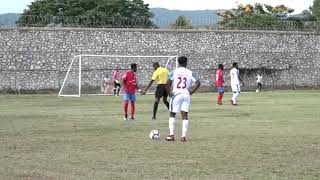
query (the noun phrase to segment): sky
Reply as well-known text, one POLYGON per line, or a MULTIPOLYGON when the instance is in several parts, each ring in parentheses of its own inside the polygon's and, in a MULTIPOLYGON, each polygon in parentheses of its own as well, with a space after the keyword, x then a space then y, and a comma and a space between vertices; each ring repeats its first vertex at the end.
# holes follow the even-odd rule
MULTIPOLYGON (((144 0, 144 2, 150 4, 150 8, 160 7, 169 9, 182 10, 193 10, 216 9, 229 9, 237 7, 237 3, 248 4, 246 3, 253 4, 257 2, 265 4, 276 5, 283 4, 291 8, 295 9, 295 13, 299 13, 308 8, 313 4, 313 0, 144 0)), ((25 8, 34 0, 0 0, 0 14, 7 13, 22 13, 25 8)))

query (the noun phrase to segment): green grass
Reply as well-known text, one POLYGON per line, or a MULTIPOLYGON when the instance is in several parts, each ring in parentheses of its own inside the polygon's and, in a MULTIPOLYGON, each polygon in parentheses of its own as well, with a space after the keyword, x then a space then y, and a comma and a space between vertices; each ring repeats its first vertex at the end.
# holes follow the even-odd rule
MULTIPOLYGON (((215 105, 216 94, 197 94, 192 97, 188 142, 166 142, 164 138, 168 130, 168 113, 163 104, 159 105, 158 120, 152 121, 153 96, 138 96, 136 122, 124 122, 121 111, 122 107, 121 98, 113 97, 99 97, 59 98, 51 95, 21 96, 0 96, 0 179, 153 179, 253 179, 320 179, 320 91, 308 91, 281 91, 257 93, 242 93, 239 99, 239 106, 235 107, 228 104, 231 94, 225 93, 224 105, 219 107, 215 105), (153 129, 159 129, 161 134, 161 141, 153 141, 148 138, 148 132, 153 129)), ((181 130, 181 118, 179 114, 176 126, 176 132, 179 138, 181 130)))

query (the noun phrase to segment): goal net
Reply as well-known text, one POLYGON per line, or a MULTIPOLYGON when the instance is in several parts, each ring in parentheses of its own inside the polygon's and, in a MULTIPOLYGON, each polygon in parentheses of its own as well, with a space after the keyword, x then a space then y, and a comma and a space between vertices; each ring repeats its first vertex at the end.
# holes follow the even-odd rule
MULTIPOLYGON (((160 65, 166 67, 169 71, 175 69, 178 65, 177 60, 177 56, 132 56, 110 55, 78 55, 73 57, 69 67, 66 72, 66 74, 59 92, 59 96, 79 97, 83 95, 114 95, 114 84, 113 73, 116 67, 118 67, 120 76, 120 82, 122 76, 124 72, 130 69, 130 64, 135 62, 138 66, 137 75, 137 79, 139 86, 141 89, 145 88, 148 83, 149 82, 153 72, 154 71, 152 65, 153 62, 159 62, 160 65)), ((156 83, 154 83, 149 89, 147 93, 150 94, 155 91, 156 83)), ((123 92, 122 86, 120 93, 124 93, 123 92)))

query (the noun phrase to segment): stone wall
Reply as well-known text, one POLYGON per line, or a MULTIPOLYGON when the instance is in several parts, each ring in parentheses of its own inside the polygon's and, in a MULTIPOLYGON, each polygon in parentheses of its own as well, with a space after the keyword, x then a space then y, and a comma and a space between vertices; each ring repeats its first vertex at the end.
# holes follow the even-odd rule
MULTIPOLYGON (((198 72, 204 87, 210 87, 213 70, 219 62, 226 65, 225 77, 227 86, 229 84, 228 71, 233 60, 239 62, 241 72, 247 88, 255 87, 255 77, 258 72, 264 76, 264 84, 272 88, 311 87, 320 86, 320 36, 314 33, 290 32, 244 31, 209 31, 187 30, 151 30, 129 29, 80 29, 24 28, 19 29, 0 29, 0 89, 17 88, 30 90, 49 89, 59 89, 73 56, 83 54, 143 55, 184 55, 190 58, 189 68, 198 72)), ((92 71, 99 69, 98 75, 86 76, 90 81, 99 83, 105 74, 111 75, 114 64, 119 64, 121 69, 127 69, 130 62, 135 62, 140 65, 139 78, 141 84, 146 84, 152 71, 151 65, 154 58, 145 59, 141 58, 133 59, 118 58, 109 63, 89 67, 92 71)), ((93 57, 92 62, 98 62, 93 57)), ((160 62, 166 62, 162 58, 160 62)))

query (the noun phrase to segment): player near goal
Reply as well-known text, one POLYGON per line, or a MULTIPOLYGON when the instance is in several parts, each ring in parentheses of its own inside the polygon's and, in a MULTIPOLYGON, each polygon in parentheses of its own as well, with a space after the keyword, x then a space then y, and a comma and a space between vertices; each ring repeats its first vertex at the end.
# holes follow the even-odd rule
POLYGON ((123 98, 124 104, 123 102, 124 110, 124 120, 127 120, 128 118, 128 105, 130 101, 131 107, 131 120, 135 120, 134 116, 135 112, 136 90, 139 89, 136 76, 137 66, 137 64, 133 63, 129 66, 131 66, 131 70, 128 71, 123 74, 124 95, 123 98))
POLYGON ((223 83, 224 83, 223 76, 223 72, 224 68, 223 64, 218 64, 218 68, 216 72, 216 88, 218 93, 217 98, 217 105, 222 105, 222 100, 224 92, 224 88, 223 83))
POLYGON ((243 85, 243 82, 241 78, 240 77, 239 69, 238 68, 238 64, 237 62, 233 62, 232 67, 233 67, 230 71, 231 82, 231 86, 233 94, 231 101, 232 106, 233 105, 237 105, 237 97, 239 96, 241 91, 240 87, 240 83, 241 81, 243 85))
POLYGON ((257 88, 256 92, 261 92, 262 88, 262 76, 263 75, 257 74, 256 78, 257 88))
POLYGON ((116 66, 114 72, 113 71, 114 86, 113 92, 114 96, 119 96, 120 91, 121 87, 119 79, 120 78, 120 74, 119 71, 118 66, 116 66))
POLYGON ((190 70, 186 68, 187 64, 187 57, 182 56, 178 58, 179 67, 176 69, 170 72, 168 81, 166 86, 168 91, 172 96, 170 101, 170 105, 169 112, 170 110, 169 125, 169 134, 166 138, 167 141, 175 141, 174 135, 175 121, 176 114, 180 111, 183 119, 182 124, 182 132, 181 141, 185 142, 189 123, 188 115, 190 103, 190 96, 197 91, 200 86, 200 82, 196 74, 190 70), (191 86, 193 81, 195 84, 192 88, 191 86), (170 90, 172 86, 172 94, 170 90))
POLYGON ((164 103, 169 110, 169 103, 167 99, 168 95, 166 84, 168 80, 168 69, 165 68, 160 66, 158 62, 154 62, 153 65, 154 71, 152 76, 151 79, 146 87, 142 92, 141 94, 144 95, 150 87, 152 85, 153 81, 157 81, 157 86, 155 94, 155 100, 153 110, 153 115, 152 119, 155 120, 159 102, 162 97, 164 103))

